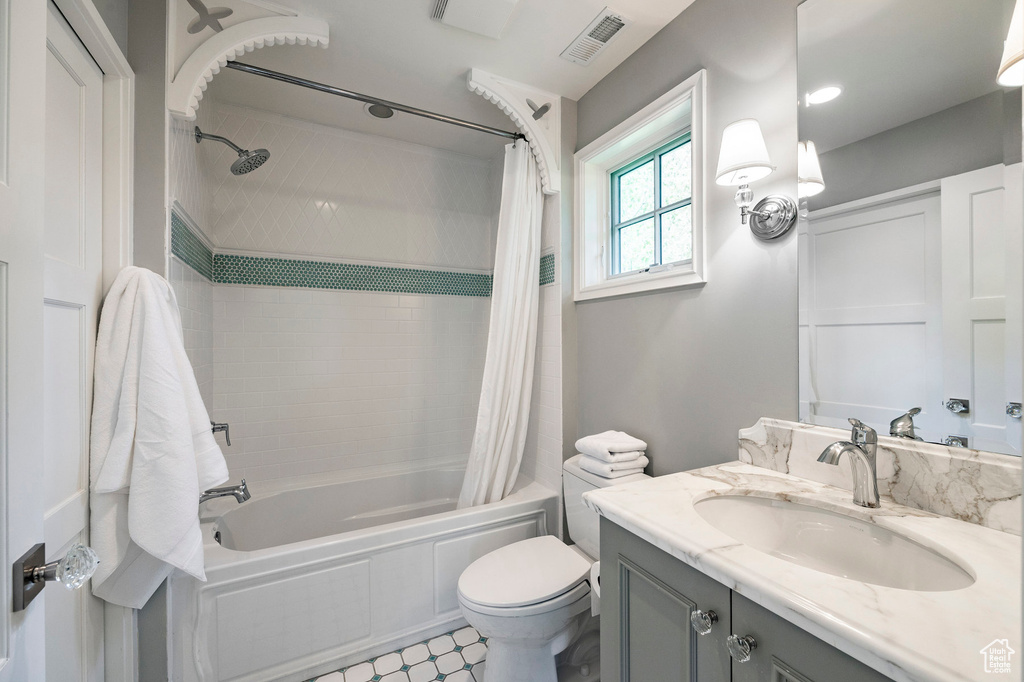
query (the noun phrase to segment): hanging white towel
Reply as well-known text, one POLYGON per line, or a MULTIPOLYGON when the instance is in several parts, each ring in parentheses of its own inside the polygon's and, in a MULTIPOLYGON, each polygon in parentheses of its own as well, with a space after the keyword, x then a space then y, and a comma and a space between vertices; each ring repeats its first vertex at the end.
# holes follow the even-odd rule
POLYGON ((92 580, 94 595, 123 606, 141 608, 172 569, 176 568, 205 581, 203 546, 198 514, 200 492, 227 480, 227 465, 210 429, 210 421, 183 344, 177 301, 167 281, 150 271, 129 266, 118 275, 104 301, 97 338, 91 440, 91 543, 102 561, 92 580))
POLYGON ((644 452, 647 448, 647 443, 620 431, 612 430, 581 438, 576 443, 577 452, 610 462, 612 453, 639 451, 644 452))
POLYGON ((649 464, 648 458, 643 456, 634 461, 622 463, 612 463, 604 462, 584 455, 579 462, 580 466, 583 470, 605 478, 616 478, 638 473, 642 473, 644 468, 649 464))

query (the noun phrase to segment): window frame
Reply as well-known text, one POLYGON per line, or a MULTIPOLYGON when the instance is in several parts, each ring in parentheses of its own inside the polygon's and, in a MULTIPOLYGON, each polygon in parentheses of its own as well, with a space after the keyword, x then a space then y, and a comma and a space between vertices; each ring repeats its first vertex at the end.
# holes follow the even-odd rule
POLYGON ((574 301, 581 301, 674 288, 701 286, 706 283, 705 227, 706 223, 706 193, 710 180, 707 169, 706 142, 706 72, 702 69, 632 116, 581 149, 574 155, 574 208, 573 279, 574 301), (691 196, 692 256, 689 261, 678 261, 624 273, 616 273, 613 268, 611 174, 674 142, 688 131, 690 135, 691 151, 691 196))
POLYGON ((692 132, 689 128, 683 134, 619 168, 609 173, 611 210, 610 217, 610 240, 611 244, 610 277, 620 277, 652 270, 664 266, 692 261, 692 247, 691 258, 664 263, 662 256, 662 229, 661 218, 664 214, 693 205, 693 146, 690 153, 691 178, 690 195, 671 204, 661 206, 661 158, 691 142, 692 132), (642 167, 653 160, 654 209, 624 221, 615 222, 620 214, 621 188, 620 179, 632 171, 642 167), (621 230, 645 221, 654 218, 654 258, 656 262, 635 270, 621 271, 621 230))

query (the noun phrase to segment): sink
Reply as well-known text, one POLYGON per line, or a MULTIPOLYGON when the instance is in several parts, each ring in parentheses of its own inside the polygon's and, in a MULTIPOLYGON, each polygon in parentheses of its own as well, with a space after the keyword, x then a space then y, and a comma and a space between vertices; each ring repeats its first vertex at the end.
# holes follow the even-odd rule
POLYGON ((811 569, 861 582, 900 589, 920 591, 947 591, 965 588, 974 582, 974 577, 961 566, 939 553, 907 537, 867 521, 805 504, 764 497, 726 495, 706 498, 694 503, 697 513, 711 525, 740 542, 762 552, 811 569))

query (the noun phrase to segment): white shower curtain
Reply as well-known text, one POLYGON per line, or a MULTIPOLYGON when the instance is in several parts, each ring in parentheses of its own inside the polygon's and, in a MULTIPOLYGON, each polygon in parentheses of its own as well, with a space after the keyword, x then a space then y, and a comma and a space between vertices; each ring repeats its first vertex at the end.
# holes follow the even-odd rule
POLYGON ((458 506, 462 508, 498 501, 511 492, 519 471, 525 444, 533 384, 538 317, 540 241, 543 197, 536 163, 526 141, 506 146, 487 349, 475 434, 458 506))

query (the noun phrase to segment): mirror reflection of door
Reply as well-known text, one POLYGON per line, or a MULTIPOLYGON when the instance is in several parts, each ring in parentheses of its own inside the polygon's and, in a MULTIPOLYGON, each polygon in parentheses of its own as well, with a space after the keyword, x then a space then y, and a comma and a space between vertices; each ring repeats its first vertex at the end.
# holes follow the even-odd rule
POLYGON ((815 142, 826 189, 803 200, 800 226, 800 420, 847 428, 846 418, 856 416, 886 435, 890 422, 916 406, 923 409, 914 419, 918 435, 933 443, 960 437, 972 448, 1021 455, 1021 421, 1006 413, 1008 404, 1022 402, 1022 294, 1021 89, 998 86, 996 76, 1013 8, 1014 0, 807 0, 798 8, 800 139, 815 142), (839 97, 816 104, 814 93, 829 85, 839 87, 839 97), (968 411, 955 412, 944 405, 955 398, 967 402, 968 411))

